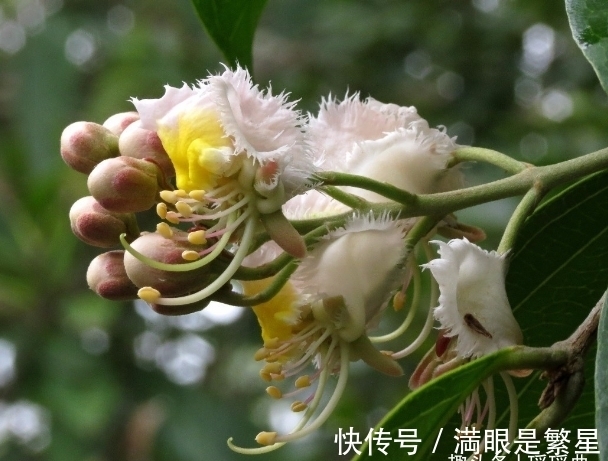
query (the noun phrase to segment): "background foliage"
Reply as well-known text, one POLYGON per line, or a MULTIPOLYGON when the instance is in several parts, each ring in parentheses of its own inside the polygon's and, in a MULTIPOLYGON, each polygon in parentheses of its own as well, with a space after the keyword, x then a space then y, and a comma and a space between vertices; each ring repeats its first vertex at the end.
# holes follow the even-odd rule
MULTIPOLYGON (((67 213, 72 202, 86 193, 85 178, 67 169, 58 155, 58 141, 63 127, 76 120, 102 121, 111 114, 131 109, 128 97, 160 97, 164 83, 179 86, 220 70, 221 55, 204 31, 188 0, 0 0, 0 189, 3 193, 0 203, 0 458, 8 460, 217 460, 244 459, 226 449, 225 440, 230 436, 243 445, 268 424, 280 425, 286 414, 266 398, 251 357, 259 345, 258 328, 251 316, 244 314, 228 326, 204 314, 184 319, 159 319, 144 308, 105 302, 88 291, 83 275, 94 253, 70 234, 67 213)), ((533 163, 553 163, 607 146, 608 99, 570 34, 565 9, 554 2, 511 0, 269 0, 260 20, 253 49, 255 79, 264 87, 270 80, 276 93, 286 88, 305 110, 315 111, 321 97, 356 92, 387 102, 415 106, 432 125, 443 124, 461 143, 493 148, 533 163)), ((349 390, 331 421, 315 436, 263 459, 337 459, 333 436, 339 427, 353 426, 364 434, 406 393, 407 379, 388 379, 355 364, 349 390)), ((460 218, 485 228, 491 236, 484 245, 495 248, 498 234, 515 202, 506 200, 459 213, 460 218)), ((496 170, 472 167, 466 172, 471 184, 500 176, 496 170)), ((417 362, 405 362, 406 377, 417 362)))

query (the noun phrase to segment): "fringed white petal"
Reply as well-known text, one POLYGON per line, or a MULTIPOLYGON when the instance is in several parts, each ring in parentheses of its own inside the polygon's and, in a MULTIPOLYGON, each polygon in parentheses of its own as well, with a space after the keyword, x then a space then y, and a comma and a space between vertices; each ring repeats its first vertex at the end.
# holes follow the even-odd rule
POLYGON ((478 357, 506 347, 522 343, 522 332, 513 315, 505 290, 505 256, 484 250, 464 239, 455 239, 447 243, 437 241, 440 257, 423 266, 430 269, 439 286, 440 291, 439 304, 434 311, 435 318, 440 322, 441 328, 447 330, 446 337, 457 336, 456 352, 463 357, 478 357))

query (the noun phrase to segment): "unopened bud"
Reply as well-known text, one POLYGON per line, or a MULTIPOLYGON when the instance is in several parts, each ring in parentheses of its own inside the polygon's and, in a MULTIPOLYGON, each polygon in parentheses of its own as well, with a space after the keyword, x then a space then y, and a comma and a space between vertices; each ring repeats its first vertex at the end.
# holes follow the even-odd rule
POLYGON ((142 128, 140 123, 131 123, 120 136, 119 141, 119 148, 121 155, 134 158, 151 160, 160 167, 165 177, 169 178, 175 176, 175 171, 172 163, 162 144, 161 140, 156 132, 142 128))
POLYGON ((158 166, 151 162, 122 156, 116 158, 105 160, 96 166, 89 176, 87 184, 91 195, 105 208, 111 211, 122 213, 140 212, 151 208, 156 202, 156 198, 160 189, 158 176, 160 172, 158 166))
POLYGON ((135 111, 129 111, 131 112, 126 112, 114 114, 104 121, 103 126, 117 136, 120 136, 123 131, 130 125, 134 122, 139 121, 139 114, 135 111))
POLYGON ((118 144, 118 137, 109 130, 101 125, 91 122, 81 121, 73 123, 65 128, 61 136, 60 145, 61 155, 66 164, 76 171, 86 174, 90 173, 96 165, 105 160, 119 155, 118 144))
POLYGON ((135 215, 131 213, 117 213, 111 212, 102 207, 92 196, 87 196, 76 201, 70 209, 69 215, 72 231, 81 240, 90 245, 103 248, 107 248, 119 245, 120 241, 119 236, 124 233, 129 241, 134 239, 139 235, 139 231, 135 215))
MULTIPOLYGON (((137 287, 151 287, 157 290, 164 296, 172 297, 184 295, 201 289, 208 283, 209 269, 207 265, 194 270, 184 271, 166 271, 153 268, 127 252, 124 259, 125 268, 129 277, 137 287)), ((173 229, 174 233, 178 238, 169 239, 157 233, 143 234, 130 244, 136 251, 153 260, 169 264, 180 264, 188 262, 182 258, 182 252, 194 249, 186 240, 178 237, 186 236, 183 232, 173 229)))
POLYGON ((89 265, 86 276, 89 287, 100 296, 104 298, 117 301, 126 300, 132 300, 137 298, 137 292, 138 288, 132 283, 126 273, 124 265, 124 250, 114 250, 99 255, 93 259, 89 265))

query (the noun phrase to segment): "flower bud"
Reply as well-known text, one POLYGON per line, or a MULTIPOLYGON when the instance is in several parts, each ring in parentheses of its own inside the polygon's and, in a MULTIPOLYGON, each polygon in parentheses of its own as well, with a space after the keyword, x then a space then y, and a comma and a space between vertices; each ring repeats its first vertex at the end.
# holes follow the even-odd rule
POLYGON ((162 144, 161 140, 156 132, 141 128, 141 123, 131 123, 119 137, 119 149, 121 154, 128 157, 151 160, 160 167, 165 177, 169 178, 175 176, 175 170, 171 161, 162 144))
POLYGON ((107 210, 120 213, 128 213, 144 211, 155 205, 157 195, 160 190, 158 177, 160 173, 158 166, 148 161, 121 156, 116 158, 105 160, 95 167, 89 176, 87 184, 91 195, 107 210))
MULTIPOLYGON (((141 261, 131 254, 127 252, 124 257, 124 263, 127 275, 137 287, 151 287, 157 290, 164 296, 174 297, 184 295, 201 289, 208 283, 209 269, 208 264, 197 269, 185 271, 166 271, 153 268, 141 261)), ((164 263, 171 264, 189 263, 182 257, 183 251, 200 251, 201 246, 188 243, 185 233, 174 229, 174 238, 167 238, 157 233, 148 233, 142 235, 132 242, 131 247, 148 258, 164 263)))
POLYGON ((92 196, 86 196, 76 201, 71 208, 69 214, 72 231, 81 240, 90 245, 103 248, 107 248, 118 245, 120 242, 119 236, 125 232, 128 240, 133 240, 139 235, 139 231, 135 215, 131 213, 117 213, 111 212, 102 207, 92 196))
POLYGON ((86 277, 89 287, 100 296, 104 298, 116 301, 127 300, 132 300, 137 298, 137 288, 127 276, 124 265, 124 250, 114 250, 99 255, 92 260, 88 268, 86 277))
POLYGON ((103 126, 117 136, 120 136, 123 131, 132 123, 139 120, 139 114, 134 111, 129 111, 131 112, 126 112, 114 114, 104 121, 103 126))
POLYGON ((90 122, 81 121, 72 124, 65 128, 62 134, 60 144, 61 155, 66 164, 76 171, 87 174, 91 172, 97 164, 102 161, 119 155, 118 146, 118 137, 109 130, 101 125, 90 122))

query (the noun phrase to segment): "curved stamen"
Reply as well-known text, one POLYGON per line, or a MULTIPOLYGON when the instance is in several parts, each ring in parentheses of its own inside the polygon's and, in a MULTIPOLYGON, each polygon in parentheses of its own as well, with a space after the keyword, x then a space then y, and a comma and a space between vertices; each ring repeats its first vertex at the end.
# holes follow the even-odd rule
POLYGON ((194 215, 186 220, 192 221, 205 220, 213 220, 218 219, 222 217, 227 216, 241 208, 247 204, 251 199, 251 195, 247 194, 239 201, 235 204, 224 210, 212 214, 198 215, 194 215))
POLYGON ((508 393, 509 399, 509 408, 510 412, 509 427, 508 431, 509 435, 509 442, 511 443, 514 441, 517 428, 518 416, 518 403, 517 392, 514 385, 510 375, 505 372, 501 372, 500 375, 504 383, 508 393))
MULTIPOLYGON (((293 430, 292 433, 298 433, 309 421, 316 410, 321 400, 325 386, 329 377, 330 373, 328 365, 336 345, 336 341, 332 341, 321 365, 321 372, 318 385, 313 398, 308 407, 303 417, 293 430)), ((238 453, 245 454, 262 454, 270 452, 282 447, 287 442, 277 442, 271 445, 267 446, 252 448, 245 448, 234 445, 232 441, 234 438, 229 438, 227 443, 230 449, 238 453)))
MULTIPOLYGON (((234 274, 241 265, 243 261, 249 252, 249 249, 254 238, 254 233, 257 222, 257 213, 252 211, 250 216, 247 221, 241 243, 228 266, 221 275, 205 288, 195 293, 181 297, 171 298, 164 298, 162 297, 155 301, 156 304, 167 305, 182 305, 197 302, 210 296, 227 283, 229 282, 234 274)), ((229 237, 231 233, 227 233, 221 238, 223 239, 226 235, 229 237)))
MULTIPOLYGON (((176 264, 163 263, 150 258, 135 250, 126 240, 126 234, 121 234, 120 239, 123 248, 130 253, 136 258, 150 267, 161 270, 176 272, 184 272, 197 269, 207 264, 213 260, 219 255, 229 242, 232 232, 225 233, 217 244, 216 248, 208 255, 206 257, 190 263, 176 264)), ((235 216, 233 215, 228 218, 229 225, 235 221, 235 216)), ((249 214, 247 211, 242 214, 249 214)))
MULTIPOLYGON (((434 322, 433 310, 437 302, 438 294, 438 285, 433 276, 431 278, 430 303, 425 323, 419 335, 409 346, 402 350, 391 355, 392 358, 396 359, 400 359, 409 355, 422 345, 430 333, 434 322)), ((428 260, 431 260, 431 251, 427 241, 422 243, 428 260)))
POLYGON ((412 322, 418 309, 420 301, 421 283, 421 274, 418 264, 412 264, 413 290, 413 298, 407 315, 400 326, 392 332, 381 336, 373 336, 369 338, 372 343, 377 343, 390 341, 399 337, 408 329, 412 322))
POLYGON ((278 443, 296 440, 305 436, 317 430, 320 426, 324 424, 336 407, 345 389, 348 378, 349 360, 349 346, 345 341, 340 340, 339 349, 340 359, 340 371, 337 384, 333 394, 323 410, 311 424, 296 432, 296 431, 286 435, 280 436, 276 439, 278 443))

